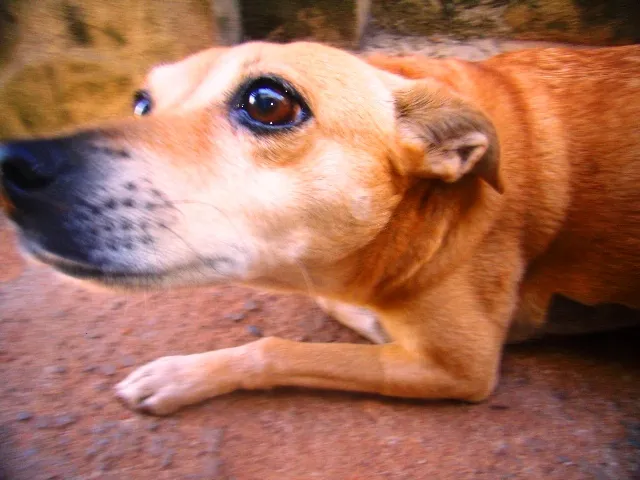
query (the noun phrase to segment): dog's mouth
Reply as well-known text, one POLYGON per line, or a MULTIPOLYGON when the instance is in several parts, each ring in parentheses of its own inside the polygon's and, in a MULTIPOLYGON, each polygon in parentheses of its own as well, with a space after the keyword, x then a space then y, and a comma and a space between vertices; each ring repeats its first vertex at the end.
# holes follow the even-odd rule
POLYGON ((206 258, 199 259, 195 262, 165 269, 133 270, 111 268, 107 265, 95 265, 72 259, 47 250, 37 242, 26 238, 22 236, 20 244, 27 255, 65 275, 76 279, 114 288, 127 288, 144 290, 165 288, 171 286, 187 285, 196 283, 200 283, 204 280, 211 284, 221 280, 226 276, 220 270, 220 266, 230 264, 232 260, 226 257, 206 258))
POLYGON ((26 253, 42 263, 68 276, 81 280, 93 281, 106 284, 122 285, 131 284, 146 284, 150 286, 155 283, 166 274, 158 272, 146 272, 120 271, 108 269, 104 267, 89 264, 64 257, 46 250, 37 243, 23 238, 21 244, 26 253))

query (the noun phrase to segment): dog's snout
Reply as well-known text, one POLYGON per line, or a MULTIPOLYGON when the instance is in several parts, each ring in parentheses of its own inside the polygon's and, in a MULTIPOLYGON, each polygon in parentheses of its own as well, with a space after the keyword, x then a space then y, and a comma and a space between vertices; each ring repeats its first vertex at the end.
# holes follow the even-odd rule
POLYGON ((28 141, 0 145, 0 180, 4 190, 9 197, 18 194, 27 194, 31 192, 40 191, 45 189, 54 182, 58 174, 62 163, 60 154, 54 142, 40 141, 28 141))

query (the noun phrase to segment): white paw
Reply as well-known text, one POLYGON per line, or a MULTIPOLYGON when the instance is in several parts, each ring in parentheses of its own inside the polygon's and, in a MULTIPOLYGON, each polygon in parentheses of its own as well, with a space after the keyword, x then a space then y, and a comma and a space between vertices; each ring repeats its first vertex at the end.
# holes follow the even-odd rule
POLYGON ((143 366, 133 372, 115 387, 117 397, 132 409, 157 415, 165 415, 173 413, 181 407, 201 401, 217 394, 212 387, 213 380, 208 374, 207 363, 201 354, 162 357, 143 366))

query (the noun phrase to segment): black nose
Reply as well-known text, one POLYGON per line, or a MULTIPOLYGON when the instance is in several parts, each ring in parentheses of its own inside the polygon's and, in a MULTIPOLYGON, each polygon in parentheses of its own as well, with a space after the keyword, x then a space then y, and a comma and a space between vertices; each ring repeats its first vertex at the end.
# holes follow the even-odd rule
POLYGON ((9 196, 20 194, 34 193, 46 189, 55 181, 63 163, 63 159, 56 141, 31 141, 17 142, 0 145, 0 180, 2 186, 9 196))

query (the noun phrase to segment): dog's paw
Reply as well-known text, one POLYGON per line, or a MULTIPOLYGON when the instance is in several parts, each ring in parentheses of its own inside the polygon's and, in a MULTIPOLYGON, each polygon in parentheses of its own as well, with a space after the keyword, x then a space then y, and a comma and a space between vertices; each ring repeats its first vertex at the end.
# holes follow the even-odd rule
POLYGON ((210 374, 209 363, 202 354, 163 357, 149 363, 134 371, 124 380, 115 386, 117 397, 132 409, 147 413, 158 415, 168 415, 187 405, 196 403, 223 392, 217 392, 214 384, 215 378, 211 378, 210 374))

